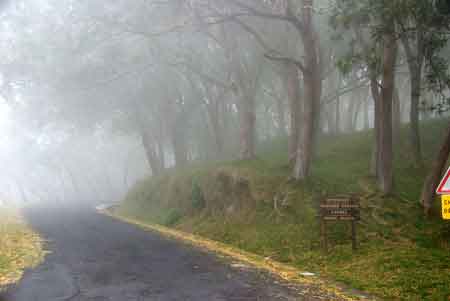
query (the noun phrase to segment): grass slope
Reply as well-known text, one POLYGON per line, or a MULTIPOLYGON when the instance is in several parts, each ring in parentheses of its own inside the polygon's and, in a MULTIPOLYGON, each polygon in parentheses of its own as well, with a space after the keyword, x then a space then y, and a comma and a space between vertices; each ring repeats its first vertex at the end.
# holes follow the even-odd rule
MULTIPOLYGON (((423 219, 418 200, 426 170, 413 167, 406 142, 407 128, 403 128, 399 139, 395 143, 396 150, 395 171, 395 194, 385 198, 377 191, 374 181, 368 174, 373 134, 368 132, 324 138, 320 143, 318 155, 315 159, 311 178, 301 183, 288 181, 289 171, 286 160, 287 144, 285 140, 274 141, 261 146, 257 160, 226 162, 192 166, 181 170, 173 170, 160 177, 147 179, 137 184, 129 193, 126 199, 118 209, 118 214, 150 223, 158 223, 229 244, 247 251, 304 269, 308 269, 324 277, 339 281, 386 299, 399 300, 448 300, 450 293, 450 224, 437 218, 430 220, 423 219), (324 194, 355 192, 361 198, 362 218, 358 228, 360 248, 354 255, 351 250, 350 229, 345 223, 329 224, 332 251, 327 255, 320 250, 319 229, 317 214, 318 201, 324 194)), ((423 123, 423 146, 427 167, 434 157, 448 122, 446 119, 423 123)))
POLYGON ((36 233, 32 231, 22 218, 17 210, 12 208, 0 207, 0 291, 8 286, 17 282, 22 276, 25 269, 37 265, 42 259, 44 255, 40 238, 36 233))

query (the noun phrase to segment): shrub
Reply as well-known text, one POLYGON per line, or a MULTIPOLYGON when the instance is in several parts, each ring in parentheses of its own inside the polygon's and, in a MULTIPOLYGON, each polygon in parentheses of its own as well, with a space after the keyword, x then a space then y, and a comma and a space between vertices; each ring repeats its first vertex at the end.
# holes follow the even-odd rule
POLYGON ((192 186, 191 198, 192 202, 192 207, 195 209, 200 210, 204 208, 205 208, 205 202, 204 198, 203 193, 199 185, 195 182, 194 182, 192 186))
POLYGON ((173 209, 169 209, 163 219, 162 224, 166 226, 171 226, 175 224, 182 218, 182 214, 181 213, 178 209, 172 208, 173 209))

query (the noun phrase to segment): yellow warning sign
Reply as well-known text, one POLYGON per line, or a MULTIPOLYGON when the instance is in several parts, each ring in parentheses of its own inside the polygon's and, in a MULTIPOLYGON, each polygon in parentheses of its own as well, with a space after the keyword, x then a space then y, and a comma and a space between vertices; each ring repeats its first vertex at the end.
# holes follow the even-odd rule
POLYGON ((450 221, 450 195, 442 195, 441 200, 442 198, 442 215, 443 219, 449 219, 450 221))

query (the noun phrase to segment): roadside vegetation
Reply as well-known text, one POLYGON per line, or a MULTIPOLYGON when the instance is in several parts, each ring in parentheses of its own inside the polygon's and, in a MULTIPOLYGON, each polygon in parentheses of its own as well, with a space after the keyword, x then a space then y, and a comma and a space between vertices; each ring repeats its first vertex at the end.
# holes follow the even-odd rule
POLYGON ((16 209, 4 207, 0 207, 0 291, 18 282, 21 278, 25 269, 33 267, 40 263, 44 256, 41 239, 29 226, 23 219, 19 211, 16 209))
MULTIPOLYGON (((304 182, 289 181, 289 170, 286 158, 287 144, 283 138, 260 145, 258 158, 253 160, 192 165, 182 169, 169 170, 163 175, 141 181, 130 191, 125 200, 115 213, 149 223, 156 223, 197 234, 285 263, 317 273, 323 277, 336 280, 386 299, 405 300, 446 300, 450 295, 450 261, 448 257, 450 249, 450 223, 439 219, 439 202, 434 203, 434 218, 425 218, 418 200, 427 168, 412 167, 406 140, 407 127, 403 127, 400 140, 395 144, 395 192, 387 197, 377 190, 374 178, 369 175, 369 166, 371 151, 372 131, 365 131, 346 135, 322 137, 311 178, 304 182), (351 249, 350 227, 344 223, 329 223, 330 250, 327 255, 321 250, 317 207, 319 199, 325 194, 356 193, 360 199, 362 218, 358 225, 359 250, 354 254, 351 249)), ((423 122, 423 131, 429 133, 423 137, 425 165, 429 165, 437 150, 448 123, 448 119, 423 122)))

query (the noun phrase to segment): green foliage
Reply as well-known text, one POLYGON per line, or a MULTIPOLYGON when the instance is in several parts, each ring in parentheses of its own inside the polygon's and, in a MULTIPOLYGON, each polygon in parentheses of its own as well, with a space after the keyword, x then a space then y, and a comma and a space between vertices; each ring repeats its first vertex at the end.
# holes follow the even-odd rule
POLYGON ((437 0, 436 2, 436 6, 439 13, 440 14, 447 17, 447 19, 450 15, 450 2, 447 0, 437 0))
POLYGON ((181 212, 177 209, 176 208, 172 208, 168 210, 164 216, 161 223, 166 226, 170 226, 174 225, 178 222, 179 222, 182 217, 182 216, 181 212))
POLYGON ((194 209, 201 210, 205 208, 205 201, 201 188, 197 182, 195 181, 193 181, 192 188, 191 201, 192 199, 192 206, 194 209))
MULTIPOLYGON (((373 71, 380 72, 380 64, 382 37, 386 32, 394 32, 398 39, 409 44, 416 63, 421 65, 424 60, 428 89, 435 91, 442 92, 450 86, 450 76, 448 72, 448 51, 447 47, 450 28, 449 16, 443 12, 447 11, 448 1, 433 1, 411 0, 374 1, 364 0, 337 0, 328 24, 335 30, 335 36, 352 36, 351 48, 338 62, 338 67, 346 75, 351 70, 350 63, 356 67, 360 64, 365 64, 373 71), (419 53, 424 56, 419 58, 419 53)), ((446 102, 442 102, 436 110, 442 111, 443 106, 447 110, 446 102)), ((349 43, 341 38, 344 43, 349 43)))
POLYGON ((353 62, 352 58, 347 57, 345 58, 338 59, 336 64, 340 72, 345 75, 349 74, 353 68, 353 62))

